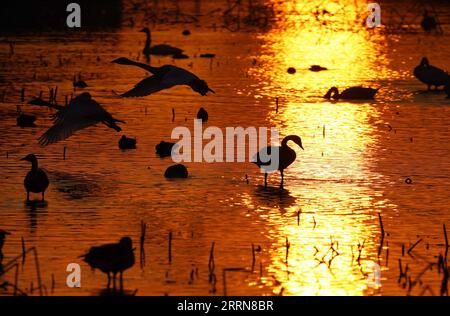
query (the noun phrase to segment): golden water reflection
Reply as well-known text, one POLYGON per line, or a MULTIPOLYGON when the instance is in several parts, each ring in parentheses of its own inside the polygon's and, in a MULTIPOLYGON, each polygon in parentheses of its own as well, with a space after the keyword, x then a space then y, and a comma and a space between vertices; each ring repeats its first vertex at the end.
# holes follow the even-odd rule
POLYGON ((396 76, 388 68, 387 58, 383 55, 382 34, 364 29, 361 17, 365 15, 365 3, 358 4, 354 1, 343 1, 347 12, 341 12, 336 2, 330 1, 321 7, 314 1, 307 3, 289 1, 285 8, 292 14, 286 14, 283 22, 269 32, 260 36, 263 43, 261 52, 249 73, 261 83, 256 98, 264 97, 279 100, 278 109, 271 112, 268 119, 271 124, 279 127, 282 135, 297 134, 302 137, 306 151, 297 150, 298 160, 287 171, 286 179, 290 198, 296 201, 284 206, 282 199, 278 208, 266 207, 252 200, 252 196, 243 196, 248 206, 259 205, 256 209, 259 217, 271 227, 269 234, 274 238, 270 251, 271 261, 267 269, 270 276, 263 280, 273 288, 273 293, 287 295, 357 295, 378 293, 369 287, 367 279, 375 261, 383 265, 383 259, 377 260, 379 240, 377 213, 387 206, 382 198, 375 200, 381 193, 373 192, 369 185, 381 180, 382 176, 372 171, 370 165, 372 161, 370 153, 378 137, 369 122, 378 120, 377 102, 339 103, 326 102, 321 98, 331 86, 342 88, 357 85, 380 87, 380 80, 396 76), (309 66, 315 64, 327 67, 327 71, 316 73, 308 70, 309 66), (316 18, 308 20, 297 10, 310 13, 316 18), (294 75, 286 73, 287 67, 294 67, 297 71, 294 75), (287 242, 291 243, 286 260, 287 242), (359 256, 358 246, 365 244, 359 256), (299 211, 301 216, 298 224, 296 219, 299 211))

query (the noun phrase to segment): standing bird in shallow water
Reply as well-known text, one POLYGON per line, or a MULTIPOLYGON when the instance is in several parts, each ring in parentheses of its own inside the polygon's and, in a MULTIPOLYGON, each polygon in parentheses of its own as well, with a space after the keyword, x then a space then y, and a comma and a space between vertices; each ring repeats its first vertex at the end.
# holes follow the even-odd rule
POLYGON ((30 192, 35 193, 42 193, 42 201, 46 200, 45 199, 44 194, 49 185, 49 180, 44 170, 38 167, 38 159, 34 154, 30 154, 20 160, 25 161, 29 161, 32 165, 31 169, 26 176, 24 180, 24 184, 27 194, 27 201, 30 201, 29 196, 30 192))
POLYGON ((257 154, 255 158, 256 158, 254 163, 265 172, 264 177, 264 185, 267 189, 267 180, 268 172, 273 172, 279 170, 281 175, 281 179, 280 188, 283 189, 284 179, 284 170, 295 161, 296 157, 296 152, 286 144, 290 141, 292 141, 298 145, 303 150, 302 142, 300 137, 296 135, 289 135, 284 138, 281 143, 281 146, 277 146, 278 152, 278 166, 271 166, 271 160, 267 161, 262 161, 262 156, 267 155, 272 155, 272 152, 276 152, 274 146, 269 146, 260 150, 257 154))
POLYGON ((148 62, 151 54, 152 55, 169 56, 178 55, 178 56, 182 54, 184 50, 165 44, 161 44, 153 46, 151 46, 151 33, 148 27, 143 28, 139 31, 142 32, 146 33, 146 40, 145 45, 143 51, 144 57, 145 55, 148 62))
POLYGON ((377 93, 378 89, 369 88, 361 87, 351 87, 346 89, 340 93, 337 87, 331 87, 323 98, 328 99, 332 99, 337 100, 341 99, 346 100, 363 100, 374 99, 375 94, 377 93))
POLYGON ((108 280, 107 287, 109 290, 111 279, 111 273, 113 277, 113 288, 116 289, 116 276, 118 272, 120 275, 120 289, 123 289, 123 272, 133 266, 135 262, 134 250, 132 247, 132 241, 130 237, 124 237, 116 244, 109 244, 93 247, 86 254, 81 256, 84 260, 87 263, 94 269, 98 269, 107 275, 108 280))
POLYGON ((121 56, 111 62, 123 65, 130 65, 139 67, 153 74, 152 76, 148 77, 137 83, 135 87, 127 92, 120 95, 123 97, 142 97, 150 95, 162 90, 170 88, 179 85, 187 85, 194 91, 204 96, 209 92, 216 93, 208 87, 206 81, 202 80, 194 74, 182 68, 171 65, 164 65, 160 67, 153 67, 149 65, 133 61, 121 56))
POLYGON ((419 65, 414 69, 413 73, 416 78, 420 81, 424 83, 428 86, 428 90, 431 90, 431 86, 435 86, 435 90, 437 90, 439 86, 445 86, 450 79, 449 74, 443 70, 437 67, 430 65, 428 58, 424 57, 421 61, 419 65))
POLYGON ((123 121, 116 119, 91 97, 90 93, 84 92, 70 101, 69 105, 65 107, 59 106, 59 111, 55 114, 54 121, 54 125, 43 134, 39 139, 39 143, 43 146, 57 142, 68 138, 77 131, 97 124, 102 123, 108 127, 120 132, 121 128, 115 123, 126 123, 123 121))

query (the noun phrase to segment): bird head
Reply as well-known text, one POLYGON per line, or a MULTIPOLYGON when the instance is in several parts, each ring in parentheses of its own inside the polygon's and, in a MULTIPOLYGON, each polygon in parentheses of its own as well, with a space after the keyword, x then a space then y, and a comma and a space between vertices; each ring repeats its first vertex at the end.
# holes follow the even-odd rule
POLYGON ((293 142, 297 144, 300 148, 304 150, 304 148, 302 144, 302 141, 300 137, 296 135, 294 135, 292 139, 293 142))
POLYGON ((32 162, 37 160, 36 156, 33 154, 28 154, 28 155, 24 157, 21 159, 19 160, 24 161, 32 162))
POLYGON ((429 61, 427 57, 423 57, 420 64, 422 66, 429 66, 429 61))
POLYGON ((196 92, 197 92, 203 96, 207 95, 208 92, 216 93, 211 89, 209 88, 206 82, 206 81, 199 79, 195 79, 190 86, 196 92))
POLYGON ((142 28, 139 32, 142 32, 149 33, 150 31, 148 27, 146 27, 142 28))
POLYGON ((124 57, 120 57, 118 58, 113 60, 112 63, 114 63, 122 65, 129 65, 132 61, 129 59, 124 57))
POLYGON ((125 248, 127 248, 131 249, 132 247, 132 241, 130 237, 123 237, 122 239, 121 237, 119 244, 125 248))

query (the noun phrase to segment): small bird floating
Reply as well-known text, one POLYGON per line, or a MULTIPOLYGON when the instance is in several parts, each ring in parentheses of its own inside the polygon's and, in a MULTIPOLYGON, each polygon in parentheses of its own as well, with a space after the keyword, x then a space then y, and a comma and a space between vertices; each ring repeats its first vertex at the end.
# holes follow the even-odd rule
POLYGON ((379 89, 368 88, 362 87, 351 87, 346 89, 340 93, 337 87, 331 87, 323 98, 328 99, 332 99, 337 100, 341 99, 346 100, 365 100, 374 99, 375 95, 379 89))
POLYGON ((161 141, 160 143, 155 146, 156 152, 161 158, 171 156, 172 151, 174 147, 175 145, 176 147, 176 143, 161 141))
POLYGON ((27 202, 31 201, 30 200, 30 192, 35 193, 42 193, 42 201, 46 200, 45 199, 45 192, 49 185, 49 180, 45 171, 38 167, 38 159, 34 154, 30 154, 20 160, 24 161, 28 161, 32 164, 31 169, 27 174, 24 180, 24 186, 26 190, 27 194, 27 202))
POLYGON ((310 71, 317 72, 325 70, 329 70, 325 67, 323 67, 319 65, 311 65, 309 69, 310 71))
POLYGON ((260 150, 257 154, 255 158, 256 158, 254 163, 262 170, 264 171, 264 185, 267 189, 267 180, 268 172, 273 172, 279 169, 281 176, 280 188, 282 189, 284 184, 284 170, 293 163, 296 159, 296 152, 291 148, 287 145, 289 141, 292 141, 298 145, 302 150, 303 148, 302 141, 300 137, 296 135, 289 135, 284 138, 281 143, 281 146, 277 146, 278 152, 278 166, 271 166, 271 161, 264 162, 261 160, 261 156, 266 155, 271 155, 272 152, 275 151, 274 146, 269 146, 260 150))
POLYGON ((118 145, 119 143, 119 148, 123 150, 130 149, 136 149, 136 145, 137 141, 136 139, 127 137, 124 134, 120 139, 118 145))
POLYGON ((22 111, 17 118, 16 120, 17 122, 17 126, 24 128, 25 127, 35 127, 36 116, 23 113, 22 111))
POLYGON ((164 175, 167 178, 187 178, 188 176, 188 171, 186 167, 184 165, 180 164, 175 164, 177 165, 173 165, 167 168, 164 175))
POLYGON ((108 280, 107 287, 110 290, 111 276, 112 273, 113 284, 113 288, 116 289, 116 276, 118 272, 120 276, 120 289, 123 289, 123 272, 133 266, 135 262, 134 250, 132 247, 132 241, 130 237, 124 237, 120 239, 119 243, 113 244, 109 244, 93 247, 88 252, 80 257, 93 269, 98 269, 107 275, 108 280))
POLYGON ((423 83, 427 85, 429 91, 433 85, 434 86, 436 91, 439 86, 444 86, 449 82, 450 78, 449 74, 445 71, 437 67, 430 65, 428 58, 424 57, 421 61, 419 65, 414 69, 413 73, 416 78, 423 83))
POLYGON ((208 112, 202 107, 201 107, 198 112, 197 115, 197 119, 199 119, 203 121, 204 122, 208 121, 208 112))
POLYGON ((289 67, 287 70, 288 73, 291 74, 295 74, 296 73, 296 69, 293 67, 289 67))
POLYGON ((73 80, 73 85, 74 89, 78 88, 83 89, 89 86, 87 84, 85 81, 81 80, 81 76, 78 77, 78 80, 75 74, 73 80))
POLYGON ((159 67, 155 67, 142 63, 136 62, 124 57, 117 58, 111 62, 123 65, 130 65, 139 67, 153 74, 152 76, 148 77, 137 83, 135 87, 127 92, 120 95, 123 97, 144 97, 169 88, 179 85, 187 85, 194 91, 204 96, 209 92, 215 93, 212 89, 208 87, 206 81, 202 80, 194 74, 182 68, 171 65, 166 65, 159 67))

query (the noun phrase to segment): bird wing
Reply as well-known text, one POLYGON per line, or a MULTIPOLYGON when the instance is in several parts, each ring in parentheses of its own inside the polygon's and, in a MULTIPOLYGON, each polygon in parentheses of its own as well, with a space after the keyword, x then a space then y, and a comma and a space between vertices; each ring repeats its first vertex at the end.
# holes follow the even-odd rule
POLYGON ((187 85, 193 81, 199 79, 196 75, 189 71, 175 66, 169 65, 161 67, 164 68, 164 73, 162 77, 162 82, 169 85, 169 84, 173 86, 178 85, 187 85))
POLYGON ((55 124, 46 131, 39 139, 39 143, 42 147, 68 138, 72 135, 77 131, 94 125, 99 122, 95 120, 86 120, 78 121, 71 119, 65 119, 64 122, 55 124))
POLYGON ((144 79, 137 84, 136 84, 134 88, 120 95, 123 97, 141 97, 150 95, 159 91, 173 87, 175 85, 167 81, 163 81, 161 75, 154 75, 144 79))

